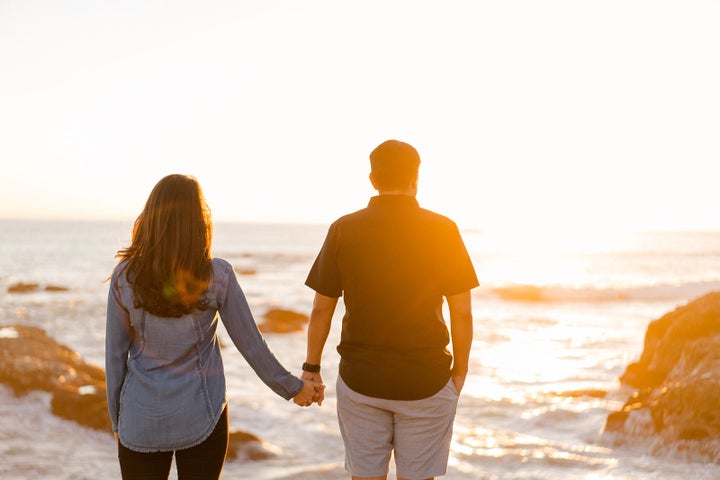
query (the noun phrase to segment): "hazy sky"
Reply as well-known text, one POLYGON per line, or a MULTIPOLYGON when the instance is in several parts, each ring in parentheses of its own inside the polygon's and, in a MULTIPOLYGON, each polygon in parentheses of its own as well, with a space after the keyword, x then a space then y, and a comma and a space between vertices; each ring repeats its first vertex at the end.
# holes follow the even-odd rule
POLYGON ((569 227, 573 229, 720 228, 717 166, 720 162, 720 0, 379 1, 105 0, 0 0, 0 217, 134 219, 155 182, 168 173, 190 173, 200 179, 216 220, 308 221, 326 222, 365 205, 370 194, 368 153, 384 139, 395 138, 414 144, 422 156, 420 204, 455 218, 463 227, 518 230, 569 227))

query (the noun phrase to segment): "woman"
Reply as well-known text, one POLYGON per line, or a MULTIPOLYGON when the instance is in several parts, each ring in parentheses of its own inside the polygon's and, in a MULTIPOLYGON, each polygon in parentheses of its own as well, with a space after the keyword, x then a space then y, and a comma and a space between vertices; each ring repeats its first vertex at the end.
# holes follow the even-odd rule
POLYGON ((218 479, 222 470, 228 443, 228 419, 225 378, 219 343, 216 333, 220 317, 235 345, 257 374, 275 393, 302 406, 309 406, 323 388, 321 384, 299 379, 284 368, 269 349, 258 329, 231 265, 223 259, 211 257, 212 222, 199 183, 192 176, 170 175, 159 181, 152 191, 142 212, 135 222, 130 246, 118 252, 119 263, 112 273, 107 309, 106 348, 107 393, 109 413, 118 443, 121 472, 124 479, 167 479, 174 454, 179 478, 218 479))

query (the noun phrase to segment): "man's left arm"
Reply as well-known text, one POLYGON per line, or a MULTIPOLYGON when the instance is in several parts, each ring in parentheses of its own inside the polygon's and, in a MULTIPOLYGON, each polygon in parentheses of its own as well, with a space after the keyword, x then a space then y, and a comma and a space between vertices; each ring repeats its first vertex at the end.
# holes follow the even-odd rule
POLYGON ((450 316, 450 325, 453 355, 453 364, 451 374, 452 379, 457 389, 458 393, 460 393, 464 385, 469 366, 469 357, 472 344, 473 330, 473 324, 471 300, 471 295, 469 290, 464 292, 446 297, 448 304, 450 316))
MULTIPOLYGON (((309 320, 307 334, 307 347, 306 364, 320 365, 324 347, 330 331, 333 315, 339 298, 331 297, 316 293, 314 298, 313 305, 309 320)), ((322 377, 320 372, 310 372, 304 371, 301 378, 304 379, 322 383, 322 377)), ((316 400, 320 406, 324 398, 324 390, 319 390, 316 400)))

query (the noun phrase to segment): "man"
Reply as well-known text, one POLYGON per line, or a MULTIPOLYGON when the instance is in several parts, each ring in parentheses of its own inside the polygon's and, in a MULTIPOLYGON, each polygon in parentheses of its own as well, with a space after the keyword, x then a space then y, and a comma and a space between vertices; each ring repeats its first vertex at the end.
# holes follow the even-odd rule
POLYGON ((379 145, 370 155, 371 168, 370 181, 379 194, 371 199, 367 208, 342 217, 332 225, 305 283, 316 292, 308 328, 308 346, 303 378, 321 382, 320 361, 338 298, 344 296, 345 310, 340 343, 337 348, 341 358, 337 383, 337 412, 346 453, 345 466, 354 479, 387 479, 390 457, 394 454, 398 479, 428 479, 446 472, 457 400, 466 378, 473 331, 470 290, 478 285, 477 277, 456 225, 450 219, 419 207, 416 197, 420 156, 410 144, 391 139, 379 145), (447 300, 450 316, 451 336, 442 314, 443 297, 447 300), (446 350, 451 337, 453 354, 446 350))

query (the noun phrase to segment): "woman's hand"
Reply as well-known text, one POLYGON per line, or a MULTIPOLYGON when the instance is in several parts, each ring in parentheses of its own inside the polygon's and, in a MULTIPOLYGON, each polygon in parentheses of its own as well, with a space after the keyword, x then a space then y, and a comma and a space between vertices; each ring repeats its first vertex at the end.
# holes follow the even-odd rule
POLYGON ((293 399, 294 403, 302 407, 306 407, 312 405, 312 403, 316 401, 320 404, 325 395, 323 394, 325 386, 321 383, 303 378, 303 388, 293 399))
POLYGON ((325 386, 323 385, 322 375, 318 372, 308 372, 304 371, 302 374, 301 379, 311 381, 318 384, 322 385, 322 388, 316 391, 312 401, 316 402, 320 407, 324 399, 324 394, 325 386))

